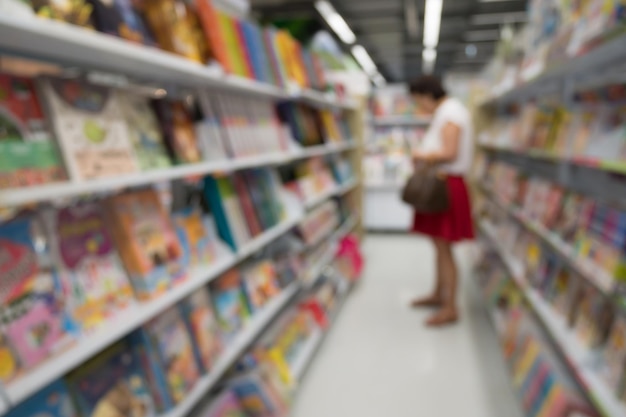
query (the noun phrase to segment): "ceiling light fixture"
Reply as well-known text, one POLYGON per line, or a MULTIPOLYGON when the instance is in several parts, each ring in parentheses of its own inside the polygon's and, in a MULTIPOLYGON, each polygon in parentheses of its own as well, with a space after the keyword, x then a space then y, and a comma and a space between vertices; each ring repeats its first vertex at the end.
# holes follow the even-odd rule
POLYGON ((417 7, 416 0, 405 0, 405 23, 407 32, 409 39, 417 39, 419 36, 419 19, 417 7))
POLYGON ((427 48, 436 48, 438 44, 440 31, 443 0, 426 0, 424 19, 424 24, 423 45, 427 48))
POLYGON ((467 44, 465 48, 465 55, 468 57, 475 57, 477 54, 477 47, 473 44, 467 44))
POLYGON ((386 85, 386 79, 378 72, 372 76, 371 79, 371 80, 376 87, 382 87, 386 85))
POLYGON ((487 25, 507 23, 522 23, 527 21, 528 17, 527 12, 523 12, 502 13, 480 14, 475 15, 470 18, 470 23, 474 25, 487 25))
POLYGON ((351 49, 352 54, 362 68, 363 68, 364 72, 370 76, 372 76, 378 72, 376 64, 374 62, 363 46, 359 45, 354 45, 351 49))
POLYGON ((325 0, 319 0, 315 2, 315 7, 326 22, 330 27, 344 43, 350 45, 356 42, 356 36, 341 15, 336 11, 332 4, 325 0))
POLYGON ((430 48, 425 48, 422 53, 422 71, 426 74, 430 74, 433 72, 437 56, 437 50, 430 48))

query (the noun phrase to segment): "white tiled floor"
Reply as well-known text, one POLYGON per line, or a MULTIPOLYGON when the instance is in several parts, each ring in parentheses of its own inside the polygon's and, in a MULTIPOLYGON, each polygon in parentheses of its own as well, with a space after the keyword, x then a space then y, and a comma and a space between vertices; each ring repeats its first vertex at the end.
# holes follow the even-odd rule
POLYGON ((521 413, 509 384, 505 366, 493 331, 471 281, 469 255, 469 246, 458 246, 457 257, 461 265, 461 306, 463 315, 459 325, 434 331, 422 325, 429 312, 411 310, 407 305, 414 295, 427 293, 431 290, 433 272, 432 249, 426 241, 413 236, 393 235, 371 235, 366 238, 364 248, 367 265, 362 281, 354 290, 324 344, 308 370, 294 405, 292 417, 520 417, 521 413))

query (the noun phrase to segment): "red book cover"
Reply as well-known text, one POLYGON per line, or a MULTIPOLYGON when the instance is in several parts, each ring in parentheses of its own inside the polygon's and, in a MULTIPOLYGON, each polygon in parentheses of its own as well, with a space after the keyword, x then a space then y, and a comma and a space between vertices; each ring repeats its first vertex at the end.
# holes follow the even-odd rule
POLYGON ((226 47, 226 42, 219 21, 219 17, 216 10, 213 7, 211 0, 196 0, 195 5, 205 36, 216 59, 222 66, 225 71, 229 73, 234 73, 233 63, 229 59, 226 47))
POLYGON ((258 219, 250 196, 248 193, 247 188, 243 179, 241 176, 236 174, 233 178, 234 185, 240 201, 245 217, 248 228, 252 236, 258 236, 263 230, 261 227, 258 219))
POLYGON ((246 76, 249 78, 254 79, 254 71, 250 55, 249 48, 253 46, 246 43, 242 21, 236 19, 235 23, 237 35, 237 39, 240 46, 241 54, 244 59, 245 68, 246 76))

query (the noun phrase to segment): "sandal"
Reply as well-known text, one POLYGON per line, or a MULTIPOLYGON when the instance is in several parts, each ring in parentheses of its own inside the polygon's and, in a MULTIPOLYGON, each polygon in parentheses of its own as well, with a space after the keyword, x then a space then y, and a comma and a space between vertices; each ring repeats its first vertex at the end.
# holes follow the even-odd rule
POLYGON ((456 309, 441 309, 430 318, 426 321, 426 325, 430 327, 441 327, 447 325, 455 324, 458 320, 458 314, 456 309))

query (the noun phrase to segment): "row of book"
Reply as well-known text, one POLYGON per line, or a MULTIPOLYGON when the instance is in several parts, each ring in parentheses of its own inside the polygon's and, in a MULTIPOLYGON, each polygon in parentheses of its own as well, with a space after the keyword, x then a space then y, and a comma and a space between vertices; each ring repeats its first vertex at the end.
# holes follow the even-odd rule
POLYGON ((570 108, 551 103, 531 103, 524 106, 515 115, 497 120, 492 127, 480 136, 483 144, 523 151, 540 151, 551 155, 585 162, 623 162, 626 158, 626 112, 623 105, 626 94, 622 85, 618 98, 614 93, 611 101, 596 102, 592 101, 570 108))
POLYGON ((48 78, 37 80, 0 73, 0 188, 14 188, 70 179, 76 181, 109 177, 168 167, 173 165, 213 161, 291 151, 293 144, 305 146, 339 142, 351 138, 349 126, 342 115, 326 110, 317 110, 291 102, 280 104, 278 110, 271 100, 201 91, 185 100, 152 100, 133 94, 90 84, 78 79, 48 78))
POLYGON ((626 213, 623 209, 599 202, 590 197, 569 191, 554 183, 535 177, 527 177, 509 165, 502 163, 492 163, 487 170, 487 178, 493 178, 493 191, 503 203, 519 207, 521 214, 532 223, 540 225, 547 235, 555 237, 566 248, 572 257, 593 266, 598 284, 609 292, 620 291, 623 280, 623 272, 626 261, 626 213), (604 272, 600 278, 599 270, 604 272), (607 276, 608 282, 602 277, 607 276))
POLYGON ((227 352, 232 341, 243 329, 246 323, 285 288, 291 283, 279 269, 275 269, 272 258, 251 261, 240 268, 231 270, 209 284, 209 288, 202 288, 153 319, 131 334, 72 371, 66 376, 11 410, 8 417, 33 417, 42 413, 59 417, 134 416, 149 417, 159 415, 184 400, 203 374, 209 373, 221 356, 227 352), (53 392, 56 396, 52 401, 45 401, 53 392))
POLYGON ((369 184, 403 184, 405 180, 409 177, 413 170, 412 158, 410 154, 411 150, 419 147, 425 133, 425 129, 421 127, 377 127, 374 132, 374 137, 367 147, 367 154, 364 161, 365 177, 365 182, 369 184))
POLYGON ((341 276, 334 275, 324 278, 319 288, 281 316, 270 329, 265 332, 263 337, 244 355, 224 383, 226 389, 208 402, 204 407, 200 407, 199 416, 214 417, 250 417, 254 416, 279 417, 288 414, 299 383, 294 367, 297 361, 302 360, 303 349, 315 331, 326 331, 330 322, 331 315, 335 313, 338 298, 344 296, 345 281, 341 276), (332 300, 327 297, 329 290, 333 295, 332 300))
POLYGON ((576 389, 571 378, 567 376, 548 342, 539 330, 530 313, 523 306, 519 292, 494 255, 488 251, 481 260, 478 267, 479 283, 489 309, 493 311, 501 329, 500 334, 503 354, 509 366, 513 387, 517 392, 525 415, 541 417, 562 417, 574 415, 593 417, 599 416, 576 389))
POLYGON ((626 376, 624 372, 626 361, 626 351, 624 342, 626 333, 626 322, 619 312, 619 308, 604 294, 584 278, 579 276, 574 270, 534 235, 525 229, 497 207, 491 206, 488 211, 489 220, 495 227, 495 237, 501 246, 516 259, 523 259, 523 273, 528 284, 552 309, 552 313, 559 317, 561 322, 570 328, 581 348, 602 352, 602 359, 596 368, 607 387, 622 401, 626 403, 626 376))
POLYGON ((327 87, 319 54, 304 47, 286 31, 271 27, 263 28, 251 20, 235 18, 214 7, 211 0, 158 0, 142 1, 114 0, 110 1, 98 0, 29 1, 35 14, 40 17, 55 19, 90 28, 137 43, 160 48, 203 64, 216 61, 229 73, 283 87, 293 84, 303 87, 321 89, 327 87))
POLYGON ((305 244, 309 246, 313 246, 320 242, 325 236, 329 235, 332 231, 338 227, 340 220, 340 215, 338 205, 336 201, 332 200, 324 203, 309 213, 303 220, 298 227, 301 237, 305 244))
POLYGON ((19 365, 0 375, 5 382, 37 364, 121 312, 136 299, 144 300, 156 298, 188 279, 192 271, 209 266, 227 252, 222 240, 235 252, 248 240, 279 223, 285 214, 280 193, 282 188, 276 174, 267 169, 240 172, 230 177, 215 178, 207 176, 203 181, 176 185, 158 192, 154 189, 128 191, 96 201, 78 203, 59 208, 44 207, 34 212, 25 212, 0 225, 0 282, 2 306, 0 310, 0 328, 3 341, 14 347, 19 365), (35 344, 29 342, 33 337, 40 341, 35 344))

